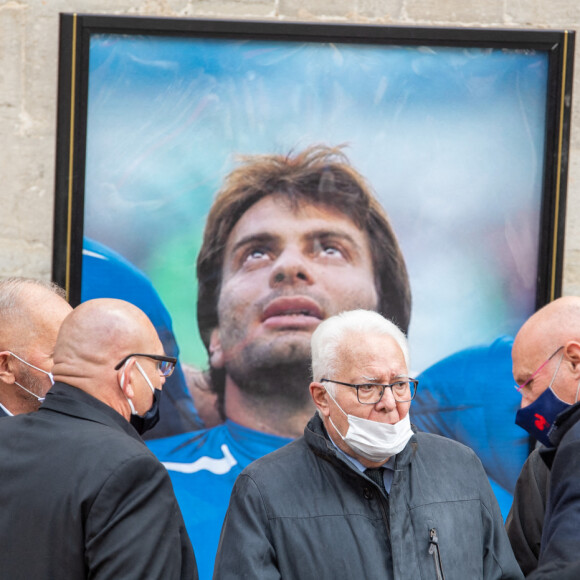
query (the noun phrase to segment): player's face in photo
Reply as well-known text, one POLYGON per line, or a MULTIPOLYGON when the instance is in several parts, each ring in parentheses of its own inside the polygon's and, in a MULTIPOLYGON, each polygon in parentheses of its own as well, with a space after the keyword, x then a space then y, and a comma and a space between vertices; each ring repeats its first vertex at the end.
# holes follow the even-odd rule
POLYGON ((219 350, 222 356, 212 361, 214 366, 227 366, 228 362, 242 357, 247 364, 249 359, 266 358, 275 366, 276 361, 303 360, 310 357, 310 336, 321 321, 339 312, 356 308, 376 309, 378 301, 368 237, 346 215, 330 207, 303 203, 293 209, 284 198, 275 195, 264 198, 252 206, 240 219, 229 236, 226 247, 221 290, 218 306, 219 326, 212 336, 213 350, 219 350))

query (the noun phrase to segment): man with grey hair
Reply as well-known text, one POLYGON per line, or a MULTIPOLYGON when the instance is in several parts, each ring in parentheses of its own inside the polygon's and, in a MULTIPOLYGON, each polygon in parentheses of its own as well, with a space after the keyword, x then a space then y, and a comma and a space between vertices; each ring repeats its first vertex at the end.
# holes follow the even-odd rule
POLYGON ((479 459, 469 448, 440 436, 416 432, 410 423, 409 410, 418 382, 408 376, 408 350, 405 336, 396 326, 375 312, 357 310, 338 314, 321 323, 312 335, 312 380, 309 391, 317 410, 300 439, 252 463, 237 479, 223 526, 213 579, 246 578, 323 579, 350 578, 379 579, 399 578, 468 579, 522 578, 505 533, 500 512, 479 459))
POLYGON ((52 357, 57 335, 62 322, 72 309, 65 299, 64 291, 54 283, 19 277, 0 280, 0 417, 15 415, 36 411, 52 384, 50 372, 53 364, 52 357))

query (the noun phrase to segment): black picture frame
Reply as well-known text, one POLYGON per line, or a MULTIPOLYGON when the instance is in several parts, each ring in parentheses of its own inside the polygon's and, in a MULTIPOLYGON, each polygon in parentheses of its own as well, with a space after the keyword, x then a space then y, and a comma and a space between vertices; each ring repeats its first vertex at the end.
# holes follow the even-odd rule
MULTIPOLYGON (((422 200, 418 190, 406 211, 407 220, 402 227, 396 215, 391 215, 397 235, 409 234, 406 242, 402 239, 403 253, 426 256, 425 260, 414 265, 413 258, 409 258, 412 291, 419 296, 413 307, 425 305, 411 324, 422 325, 422 316, 428 308, 435 317, 426 327, 423 338, 411 352, 424 352, 437 345, 443 334, 464 341, 432 355, 433 360, 418 364, 421 372, 435 360, 503 334, 513 335, 520 324, 536 309, 561 295, 575 32, 566 30, 511 30, 514 29, 407 27, 351 24, 149 18, 131 16, 61 14, 55 186, 53 280, 66 289, 69 301, 76 306, 82 299, 83 239, 92 224, 87 220, 87 190, 94 191, 93 174, 87 174, 95 155, 87 151, 97 126, 90 119, 91 98, 104 97, 106 84, 101 84, 101 92, 91 93, 95 45, 90 43, 102 39, 134 40, 161 46, 164 42, 206 42, 224 47, 222 55, 228 53, 229 47, 253 47, 256 44, 274 54, 280 47, 284 57, 299 51, 298 48, 325 48, 340 60, 361 47, 375 54, 402 52, 417 56, 417 63, 426 55, 436 64, 431 86, 433 91, 445 83, 437 75, 437 61, 444 57, 453 82, 454 59, 496 58, 500 63, 508 58, 521 62, 531 59, 526 75, 512 78, 509 71, 505 74, 512 89, 524 100, 518 110, 522 117, 517 128, 524 135, 530 125, 530 150, 523 155, 527 160, 515 178, 491 183, 489 201, 483 196, 475 209, 475 214, 486 206, 502 205, 504 222, 474 230, 471 248, 489 246, 491 254, 481 264, 466 255, 459 266, 476 270, 497 262, 510 243, 517 247, 523 237, 520 230, 505 234, 509 242, 504 250, 494 247, 497 231, 512 229, 510 216, 519 213, 517 191, 530 171, 537 181, 528 210, 523 211, 530 239, 523 239, 528 253, 521 267, 531 277, 525 298, 520 301, 520 285, 513 283, 510 267, 517 271, 517 252, 502 266, 495 288, 514 287, 505 291, 511 296, 512 305, 521 302, 515 314, 508 307, 497 309, 505 324, 491 322, 485 333, 467 332, 466 327, 454 328, 451 309, 460 310, 461 299, 451 298, 447 308, 440 308, 430 294, 440 287, 440 293, 460 284, 435 269, 425 278, 421 268, 431 267, 444 257, 444 249, 457 248, 459 256, 463 243, 453 238, 454 229, 467 229, 462 240, 469 237, 469 223, 463 223, 461 216, 469 217, 469 213, 455 214, 446 221, 443 209, 452 206, 458 199, 469 198, 469 166, 475 171, 477 159, 464 169, 459 154, 463 145, 458 135, 449 166, 455 165, 466 174, 460 185, 468 187, 451 200, 443 200, 434 210, 444 217, 434 224, 441 231, 452 231, 446 245, 440 248, 424 240, 421 221, 413 218, 433 213, 433 196, 425 193, 426 206, 417 207, 417 200, 422 200), (534 89, 531 97, 528 85, 516 86, 534 76, 534 89), (444 333, 435 334, 447 322, 444 333), (526 106, 533 102, 535 108, 528 110, 526 106)), ((458 77, 457 84, 465 94, 476 94, 485 111, 501 108, 504 94, 500 89, 487 93, 501 75, 487 78, 483 73, 470 82, 458 77)), ((127 213, 121 225, 116 207, 98 193, 90 193, 90 201, 99 210, 111 231, 125 228, 133 216, 138 216, 140 204, 133 213, 127 213)), ((505 147, 507 165, 520 163, 518 157, 510 158, 509 131, 496 139, 492 132, 481 139, 487 149, 505 147)), ((269 152, 258 147, 231 151, 232 156, 219 161, 221 179, 235 164, 232 154, 269 152)), ((345 148, 347 156, 353 151, 354 166, 366 175, 364 150, 345 148)), ((437 118, 438 111, 427 111, 423 118, 441 128, 445 123, 437 118)), ((220 179, 204 190, 206 212, 220 179)), ((134 246, 144 246, 148 232, 145 227, 141 235, 133 235, 134 246)), ((296 147, 296 139, 277 145, 282 153, 296 147)), ((315 91, 333 84, 332 69, 315 91)), ((186 316, 168 305, 174 324, 186 316)), ((495 165, 474 177, 474 182, 497 171, 495 165)), ((134 263, 133 256, 113 244, 111 248, 134 263)), ((147 202, 163 201, 166 191, 163 188, 147 202)), ((425 168, 420 163, 408 173, 409 180, 425 168)), ((384 186, 376 176, 368 178, 375 190, 384 186)), ((485 134, 487 118, 477 119, 477 125, 485 134)), ((182 268, 194 272, 194 256, 182 268)), ((199 238, 203 228, 197 220, 193 228, 199 238)), ((188 308, 192 313, 196 310, 193 296, 188 308)), ((199 361, 182 357, 189 364, 200 365, 199 361)), ((318 141, 309 134, 306 143, 318 141)), ((465 295, 482 280, 465 289, 465 295)), ((423 96, 428 108, 431 95, 423 96)), ((271 70, 279 72, 275 59, 271 70)), ((370 137, 368 127, 361 140, 370 137)), ((232 60, 245 53, 232 53, 232 60)), ((225 69, 220 72, 224 79, 229 73, 225 69)), ((399 184, 405 183, 405 176, 399 176, 399 184)), ((393 78, 404 80, 404 72, 393 78)), ((107 235, 98 241, 108 244, 107 235)), ((190 328, 195 315, 186 321, 190 328)), ((477 117, 477 107, 469 109, 477 117)), ((496 295, 486 297, 493 303, 496 295)), ((481 306, 475 299, 473 309, 481 306)), ((520 142, 526 147, 525 135, 520 142)), ((359 93, 351 99, 362 99, 359 93)), ((320 103, 317 109, 326 112, 320 103)))
POLYGON ((542 51, 548 55, 547 104, 545 128, 546 138, 545 145, 536 306, 540 307, 561 294, 564 233, 571 107, 572 79, 575 32, 566 30, 528 30, 384 26, 362 25, 157 18, 71 14, 61 14, 60 31, 57 130, 53 263, 53 280, 65 288, 70 301, 74 306, 80 302, 85 163, 87 131, 88 66, 91 36, 102 33, 126 35, 178 36, 283 41, 362 43, 383 45, 418 46, 437 46, 542 51))

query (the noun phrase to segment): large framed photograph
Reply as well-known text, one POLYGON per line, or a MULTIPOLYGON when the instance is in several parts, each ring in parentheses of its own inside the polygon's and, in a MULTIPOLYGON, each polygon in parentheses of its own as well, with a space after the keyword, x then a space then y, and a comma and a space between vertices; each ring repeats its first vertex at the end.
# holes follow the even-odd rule
MULTIPOLYGON (((61 15, 61 32, 53 277, 64 286, 73 305, 95 296, 127 297, 146 310, 160 330, 167 351, 180 352, 185 390, 173 400, 184 421, 160 434, 177 434, 223 421, 208 386, 209 404, 197 390, 198 371, 210 383, 211 336, 228 314, 223 276, 229 257, 201 286, 195 270, 200 250, 225 254, 231 249, 230 237, 203 240, 206 221, 219 192, 230 186, 236 171, 265 159, 294 160, 317 156, 351 167, 386 212, 403 258, 401 280, 392 285, 408 314, 391 314, 409 333, 412 372, 421 382, 410 416, 419 427, 458 439, 477 450, 504 510, 529 445, 525 432, 512 423, 520 397, 511 385, 510 341, 530 313, 560 294, 562 266, 574 34, 568 31, 419 28, 274 22, 243 22, 78 15, 61 15), (216 303, 209 308, 206 293, 213 293, 216 303)), ((372 255, 371 280, 380 295, 390 282, 377 274, 383 262, 372 231, 363 231, 372 255)), ((320 266, 316 273, 342 290, 335 294, 364 296, 365 284, 353 277, 346 284, 320 266)), ((322 206, 333 209, 333 182, 323 173, 319 187, 328 187, 322 206)), ((289 252, 293 227, 280 221, 289 252)), ((232 228, 252 207, 239 204, 232 228)), ((269 227, 275 227, 283 212, 264 218, 269 227)), ((228 316, 242 318, 240 297, 228 316)), ((253 250, 252 259, 270 255, 262 248, 253 250)), ((365 306, 363 297, 346 303, 365 306)), ((328 300, 335 296, 329 283, 328 300)))

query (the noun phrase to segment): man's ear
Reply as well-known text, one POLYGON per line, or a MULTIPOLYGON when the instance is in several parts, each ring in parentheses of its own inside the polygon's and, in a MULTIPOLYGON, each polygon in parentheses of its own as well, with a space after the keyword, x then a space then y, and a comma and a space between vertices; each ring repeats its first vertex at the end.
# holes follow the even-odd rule
POLYGON ((566 343, 564 348, 565 352, 565 356, 567 357, 571 364, 574 373, 580 380, 580 343, 576 341, 570 341, 566 343))
POLYGON ((15 381, 15 376, 13 370, 14 359, 8 351, 2 351, 0 354, 0 380, 7 384, 13 384, 15 381))
POLYGON ((222 348, 219 330, 219 328, 214 328, 211 333, 210 340, 209 349, 210 357, 210 366, 215 369, 219 369, 223 368, 225 363, 223 350, 222 348))
POLYGON ((117 372, 117 378, 119 385, 127 398, 131 399, 135 396, 134 390, 132 386, 132 371, 135 363, 135 359, 131 357, 117 372))
POLYGON ((309 387, 312 399, 315 405, 322 415, 326 417, 330 414, 329 403, 328 401, 329 397, 327 392, 325 388, 322 384, 323 383, 312 381, 309 387))

